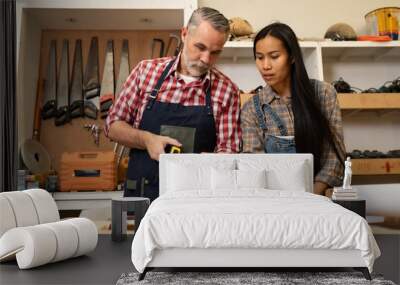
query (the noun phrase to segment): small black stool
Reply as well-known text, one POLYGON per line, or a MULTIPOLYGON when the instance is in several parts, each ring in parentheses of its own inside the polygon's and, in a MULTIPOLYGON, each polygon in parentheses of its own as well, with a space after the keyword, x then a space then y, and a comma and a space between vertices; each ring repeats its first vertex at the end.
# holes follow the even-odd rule
POLYGON ((150 204, 150 199, 143 197, 120 197, 118 198, 113 198, 112 201, 112 225, 111 223, 112 239, 114 241, 124 241, 127 237, 127 212, 133 210, 135 214, 135 230, 137 230, 141 221, 145 214, 150 204))
POLYGON ((333 202, 338 204, 345 208, 354 212, 358 214, 365 219, 366 215, 366 200, 336 200, 332 199, 333 202))

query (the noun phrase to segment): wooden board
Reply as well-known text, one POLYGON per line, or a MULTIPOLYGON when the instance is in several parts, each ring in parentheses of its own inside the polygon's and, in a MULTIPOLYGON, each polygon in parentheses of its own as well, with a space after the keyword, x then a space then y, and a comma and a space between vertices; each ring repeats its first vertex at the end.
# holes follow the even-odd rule
POLYGON ((374 159, 352 159, 352 167, 353 175, 372 175, 395 174, 400 174, 400 158, 378 158, 374 159))
POLYGON ((371 110, 378 109, 400 109, 400 93, 366 93, 362 94, 354 93, 338 93, 338 99, 340 107, 343 110, 367 109, 371 110))
MULTIPOLYGON (((117 81, 122 47, 122 42, 125 38, 129 40, 129 59, 131 71, 135 67, 138 62, 151 56, 151 46, 153 38, 162 38, 167 46, 167 44, 170 32, 179 35, 179 31, 166 30, 164 31, 129 31, 77 30, 44 30, 42 33, 40 55, 40 63, 39 72, 40 78, 46 78, 47 67, 49 55, 50 41, 57 40, 57 65, 59 66, 61 56, 62 42, 65 38, 69 40, 69 55, 70 77, 71 79, 74 52, 75 48, 75 41, 80 38, 82 42, 83 68, 85 68, 89 51, 91 38, 98 37, 99 57, 99 77, 101 82, 105 56, 106 44, 108 40, 114 40, 114 51, 115 81, 117 81)), ((45 120, 42 121, 40 133, 40 141, 48 151, 52 159, 52 166, 58 172, 62 152, 89 151, 104 151, 113 149, 114 143, 109 141, 102 131, 99 146, 95 145, 94 140, 89 131, 82 127, 86 124, 91 124, 95 123, 100 126, 104 126, 104 119, 99 119, 96 121, 86 118, 78 118, 63 126, 55 127, 53 119, 45 120)))

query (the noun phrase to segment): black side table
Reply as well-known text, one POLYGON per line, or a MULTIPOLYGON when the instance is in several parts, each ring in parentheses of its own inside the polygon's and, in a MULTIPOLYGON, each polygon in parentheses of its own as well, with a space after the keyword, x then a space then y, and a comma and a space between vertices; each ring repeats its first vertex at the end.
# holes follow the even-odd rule
POLYGON ((112 201, 112 225, 111 223, 112 239, 114 241, 121 241, 127 238, 127 212, 133 209, 135 213, 135 227, 137 231, 139 225, 147 210, 150 204, 150 199, 142 197, 121 197, 119 198, 113 198, 112 201))
POLYGON ((354 212, 358 214, 365 219, 366 215, 366 200, 336 200, 332 199, 333 202, 338 204, 345 208, 354 212))

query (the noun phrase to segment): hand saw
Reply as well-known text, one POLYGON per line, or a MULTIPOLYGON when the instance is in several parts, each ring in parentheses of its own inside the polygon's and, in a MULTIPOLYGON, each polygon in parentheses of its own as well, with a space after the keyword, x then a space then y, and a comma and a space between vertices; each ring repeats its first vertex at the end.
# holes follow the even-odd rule
POLYGON ((44 95, 42 107, 41 112, 41 117, 44 119, 53 118, 56 114, 56 102, 57 82, 56 78, 57 74, 56 53, 56 41, 52 40, 50 44, 49 60, 47 67, 47 77, 44 82, 44 95))
POLYGON ((70 121, 69 108, 69 44, 68 40, 64 40, 63 45, 61 57, 60 68, 57 87, 57 95, 56 93, 57 98, 56 103, 57 101, 57 111, 55 121, 55 125, 58 126, 62 125, 70 121))
POLYGON ((100 92, 99 75, 98 52, 98 40, 96 36, 91 39, 91 43, 89 52, 88 59, 85 69, 83 86, 84 100, 84 110, 85 116, 93 119, 97 119, 97 113, 99 109, 100 105, 99 96, 100 92))
POLYGON ((104 66, 103 75, 101 86, 100 97, 100 102, 101 118, 107 117, 107 113, 112 104, 114 100, 114 72, 114 64, 113 45, 113 41, 109 40, 107 43, 107 47, 104 66))
POLYGON ((121 56, 120 60, 120 64, 117 82, 115 92, 115 100, 118 98, 123 88, 123 86, 128 77, 130 72, 129 59, 129 44, 128 40, 123 40, 121 56))
POLYGON ((81 39, 76 40, 75 48, 73 65, 72 72, 71 86, 70 95, 70 114, 71 118, 82 117, 84 116, 83 93, 83 71, 82 58, 82 54, 81 39))
MULTIPOLYGON (((130 72, 129 59, 129 44, 128 40, 123 40, 120 64, 117 83, 116 88, 115 96, 115 100, 117 100, 123 88, 123 85, 128 77, 130 72)), ((114 147, 114 152, 117 153, 118 151, 117 164, 117 170, 120 163, 123 154, 125 150, 125 146, 116 143, 114 147)))
POLYGON ((179 54, 181 45, 181 38, 174 34, 170 34, 166 50, 164 55, 167 56, 176 56, 179 54), (175 44, 172 43, 175 42, 175 44), (174 47, 175 45, 175 49, 174 47))
POLYGON ((158 57, 163 57, 164 55, 164 47, 165 45, 163 40, 158 38, 154 38, 152 42, 151 51, 151 58, 155 58, 155 56, 157 49, 157 42, 159 45, 159 53, 158 57))

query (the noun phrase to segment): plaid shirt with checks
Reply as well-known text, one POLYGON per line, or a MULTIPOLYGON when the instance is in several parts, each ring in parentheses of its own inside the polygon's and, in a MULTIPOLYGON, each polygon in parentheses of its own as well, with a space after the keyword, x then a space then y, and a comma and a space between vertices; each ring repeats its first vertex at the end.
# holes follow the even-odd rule
MULTIPOLYGON (((239 120, 240 105, 239 102, 239 89, 231 80, 215 68, 213 68, 203 77, 193 82, 186 83, 177 75, 178 60, 176 60, 159 90, 157 101, 172 103, 179 103, 185 106, 205 105, 205 92, 208 85, 211 84, 211 98, 217 138, 216 152, 223 152, 234 153, 239 152, 240 146, 241 130, 239 120)), ((138 128, 151 92, 155 86, 162 72, 170 61, 176 59, 173 57, 161 58, 141 61, 132 71, 124 84, 124 87, 108 113, 105 126, 105 131, 106 137, 112 123, 116 121, 124 121, 136 128, 138 128)))
MULTIPOLYGON (((340 155, 345 156, 345 148, 343 140, 343 136, 341 114, 335 90, 329 83, 319 81, 315 81, 315 88, 321 103, 323 113, 328 119, 340 155)), ((257 121, 254 104, 252 98, 244 104, 241 115, 241 127, 243 131, 243 152, 250 153, 261 153, 265 152, 264 145, 263 133, 257 121)), ((288 131, 288 136, 294 136, 294 119, 290 97, 281 97, 274 92, 270 86, 266 85, 259 93, 261 105, 265 104, 269 104, 272 108, 283 121, 288 131)), ((325 149, 322 156, 321 161, 322 169, 316 174, 315 181, 323 182, 331 186, 337 186, 341 184, 344 169, 343 165, 330 145, 325 145, 325 149)), ((269 135, 281 136, 280 132, 276 125, 272 120, 270 116, 266 115, 266 121, 267 131, 269 135)))

